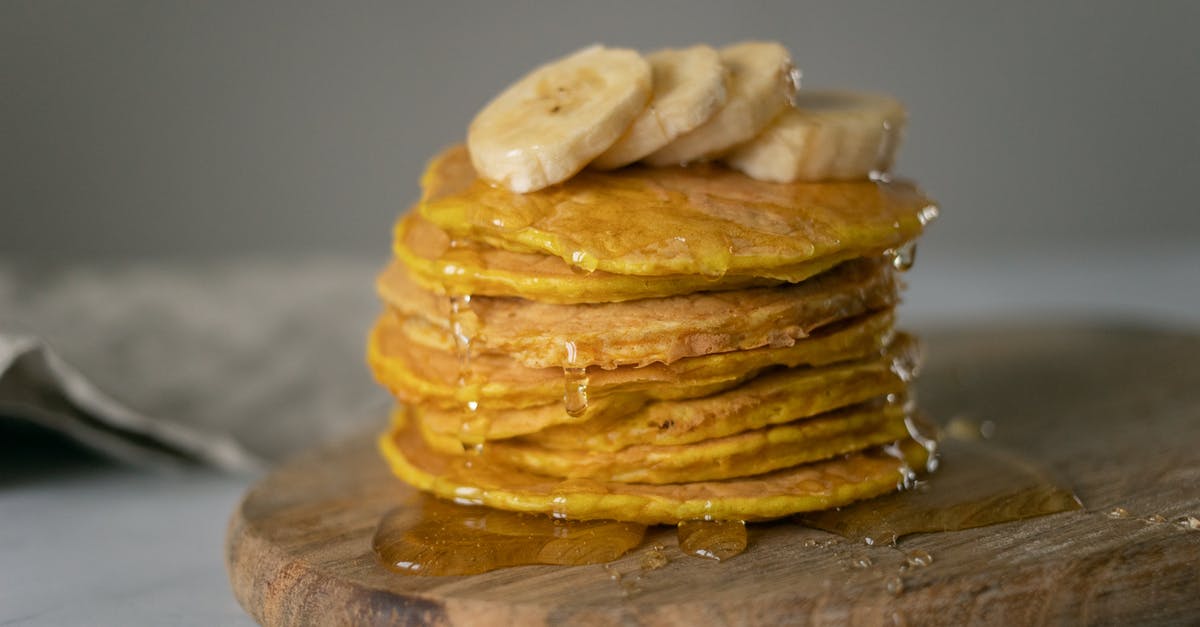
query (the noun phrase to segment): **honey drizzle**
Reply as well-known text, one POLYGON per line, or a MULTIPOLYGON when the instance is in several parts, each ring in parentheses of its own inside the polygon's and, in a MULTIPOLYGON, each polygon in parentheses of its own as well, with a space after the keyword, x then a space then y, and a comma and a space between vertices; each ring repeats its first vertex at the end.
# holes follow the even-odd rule
POLYGON ((588 387, 589 379, 586 368, 578 366, 578 351, 574 341, 567 341, 565 345, 566 359, 563 369, 564 379, 564 409, 570 416, 575 417, 582 416, 588 409, 588 387))
POLYGON ((471 294, 450 296, 449 303, 449 323, 459 367, 458 380, 459 395, 463 399, 463 410, 457 437, 462 441, 464 452, 472 455, 481 453, 489 426, 487 416, 479 413, 478 386, 472 365, 472 356, 474 345, 474 334, 467 318, 471 313, 471 294))
POLYGON ((917 475, 915 470, 909 465, 902 449, 900 440, 881 447, 882 452, 898 461, 897 469, 900 477, 896 485, 896 491, 906 491, 914 488, 917 484, 917 475))
POLYGON ((450 310, 449 321, 455 345, 456 353, 459 364, 460 374, 459 385, 465 384, 465 376, 470 370, 471 349, 473 338, 464 325, 463 316, 470 311, 471 295, 467 294, 459 296, 450 296, 449 301, 450 310))

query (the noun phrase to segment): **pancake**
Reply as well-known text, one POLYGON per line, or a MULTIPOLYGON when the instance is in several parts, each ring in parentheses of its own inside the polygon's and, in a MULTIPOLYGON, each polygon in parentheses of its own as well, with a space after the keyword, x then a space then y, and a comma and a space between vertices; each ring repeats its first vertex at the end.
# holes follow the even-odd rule
POLYGON ((686 357, 792 343, 828 323, 893 306, 897 299, 897 288, 890 263, 883 258, 850 260, 803 283, 776 287, 700 293, 613 303, 563 305, 518 299, 477 296, 456 302, 421 287, 402 264, 394 263, 378 278, 377 287, 384 301, 405 316, 417 316, 443 329, 447 336, 439 345, 452 348, 451 327, 456 323, 470 339, 472 352, 506 354, 529 368, 645 365, 654 362, 670 363, 686 357))
POLYGON ((637 445, 681 445, 724 436, 816 415, 881 396, 903 396, 907 389, 908 374, 916 370, 919 353, 917 343, 908 336, 900 336, 884 357, 817 368, 802 368, 771 370, 727 391, 699 398, 650 403, 623 416, 618 412, 608 412, 585 421, 544 428, 523 438, 546 448, 568 450, 583 448, 594 451, 614 451, 637 445))
MULTIPOLYGON (((484 410, 527 408, 563 401, 564 371, 560 368, 527 369, 506 355, 472 355, 466 365, 470 376, 463 380, 463 362, 453 353, 421 345, 394 316, 385 315, 378 319, 368 341, 368 361, 378 381, 403 401, 457 410, 472 401, 484 410)), ((675 399, 714 393, 752 377, 770 367, 818 366, 876 356, 892 341, 892 311, 885 310, 822 328, 811 336, 789 346, 761 348, 682 359, 671 364, 652 364, 643 368, 624 367, 608 370, 593 367, 586 370, 587 399, 591 402, 613 394, 637 392, 653 399, 675 399)))
POLYGON ((898 447, 887 449, 903 458, 894 457, 882 447, 740 479, 657 485, 587 480, 564 480, 521 471, 499 464, 475 464, 467 457, 438 453, 426 445, 413 421, 402 408, 395 413, 392 427, 378 440, 381 452, 396 475, 421 490, 463 504, 478 504, 512 511, 539 513, 580 520, 610 519, 647 524, 673 524, 688 520, 767 520, 798 513, 839 507, 855 501, 895 491, 907 468, 924 465, 928 452, 913 440, 904 440, 898 447))
POLYGON ((653 276, 690 275, 721 277, 730 273, 769 276, 770 271, 839 255, 871 256, 913 240, 936 214, 936 207, 911 182, 870 180, 783 184, 758 181, 723 167, 709 164, 659 168, 635 167, 606 172, 588 170, 559 185, 519 195, 476 178, 465 146, 453 146, 434 159, 422 181, 427 193, 418 207, 421 216, 456 238, 469 239, 518 253, 543 253, 589 273, 598 270, 620 275, 653 276))
POLYGON ((738 386, 695 398, 658 402, 635 392, 611 395, 590 403, 587 412, 572 417, 560 401, 533 408, 488 411, 484 406, 469 414, 464 407, 443 409, 427 406, 414 406, 413 413, 427 430, 459 439, 451 449, 461 449, 464 420, 473 423, 467 427, 476 429, 466 443, 470 444, 519 436, 546 448, 568 450, 583 448, 599 452, 614 451, 633 445, 672 445, 685 444, 807 417, 890 394, 903 395, 907 386, 903 374, 915 369, 918 356, 915 342, 901 335, 884 356, 817 368, 772 369, 738 386))
POLYGON ((542 302, 565 304, 611 302, 685 294, 694 292, 748 288, 803 281, 857 255, 849 251, 825 258, 772 269, 761 276, 732 272, 720 277, 695 275, 631 276, 598 271, 587 273, 575 269, 559 258, 540 254, 503 250, 469 239, 452 239, 447 233, 415 213, 408 213, 396 225, 393 249, 395 258, 410 269, 415 280, 428 290, 447 295, 479 295, 519 297, 542 302))
POLYGON ((483 461, 489 464, 501 463, 536 474, 566 478, 635 483, 664 484, 729 479, 760 474, 900 440, 907 436, 905 408, 899 404, 876 403, 845 408, 820 416, 685 444, 665 445, 635 445, 611 452, 584 449, 569 450, 547 449, 525 439, 492 442, 484 450, 483 461))

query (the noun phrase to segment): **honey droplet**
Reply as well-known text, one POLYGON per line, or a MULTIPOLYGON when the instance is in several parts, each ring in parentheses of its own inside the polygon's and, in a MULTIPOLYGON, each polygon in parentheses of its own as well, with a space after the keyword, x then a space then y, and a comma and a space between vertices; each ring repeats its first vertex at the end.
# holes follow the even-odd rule
POLYGON ((1179 524, 1185 529, 1192 531, 1200 531, 1200 517, 1189 515, 1182 518, 1179 524))
POLYGON ((1115 507, 1107 513, 1108 517, 1115 519, 1125 519, 1131 517, 1131 515, 1129 511, 1122 507, 1115 507))
POLYGON ((881 451, 899 461, 898 470, 900 477, 897 483, 896 489, 902 491, 909 490, 916 486, 917 478, 917 474, 907 462, 906 458, 898 442, 881 447, 881 451))
POLYGON ((643 571, 656 570, 664 567, 669 563, 669 559, 666 554, 662 545, 656 544, 650 547, 643 555, 640 564, 643 571))
POLYGON ((936 205, 930 205, 921 209, 918 213, 918 219, 921 225, 926 226, 938 218, 939 211, 936 205))
POLYGON ((383 564, 396 571, 416 575, 461 575, 476 574, 506 567, 534 564, 577 565, 611 562, 641 544, 646 529, 643 525, 612 521, 559 521, 546 516, 517 513, 452 503, 422 494, 383 516, 373 538, 374 551, 383 564))
POLYGON ((936 428, 921 418, 919 414, 909 410, 909 415, 905 417, 904 423, 910 438, 925 449, 927 454, 925 469, 926 473, 932 473, 937 470, 940 458, 938 441, 936 437, 936 428))
POLYGON ((911 269, 915 262, 916 256, 916 242, 908 242, 892 252, 891 255, 893 268, 901 272, 905 272, 911 269))
POLYGON ((461 415, 458 432, 458 438, 463 444, 464 452, 475 455, 482 453, 484 444, 491 426, 488 414, 478 412, 479 403, 475 401, 468 401, 465 405, 465 410, 461 415))
POLYGON ((1152 524, 1161 524, 1167 522, 1166 518, 1159 514, 1154 514, 1145 518, 1145 522, 1152 524))
POLYGON ((906 564, 913 567, 922 567, 929 566, 933 561, 932 556, 926 551, 920 549, 916 549, 906 553, 906 564))
POLYGON ((903 579, 898 576, 890 576, 885 581, 885 588, 888 593, 893 596, 899 596, 903 594, 904 590, 904 584, 903 579))
POLYGON ((851 564, 856 568, 861 569, 865 569, 869 568, 873 565, 873 561, 870 557, 865 556, 854 559, 851 564))
POLYGON ((745 522, 740 521, 682 521, 677 526, 677 535, 679 547, 685 554, 720 561, 731 558, 745 551, 748 541, 745 522))
POLYGON ((588 407, 588 376, 585 368, 564 367, 564 404, 565 410, 569 415, 577 417, 585 413, 588 407))
POLYGON ((465 380, 470 369, 471 353, 473 337, 473 329, 466 319, 470 311, 471 295, 462 295, 450 297, 450 311, 449 322, 460 367, 460 379, 465 380))

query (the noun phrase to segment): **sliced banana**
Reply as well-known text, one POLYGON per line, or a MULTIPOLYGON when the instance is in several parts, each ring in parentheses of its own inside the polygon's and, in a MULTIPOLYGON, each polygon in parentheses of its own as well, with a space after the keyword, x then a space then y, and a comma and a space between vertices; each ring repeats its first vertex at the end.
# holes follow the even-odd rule
POLYGON ((651 72, 649 64, 635 50, 613 49, 595 45, 539 67, 506 89, 479 112, 468 129, 467 143, 473 165, 481 176, 519 193, 534 191, 568 179, 615 143, 645 107, 651 95, 651 72))
POLYGON ((683 49, 665 49, 647 55, 653 78, 653 95, 650 102, 616 144, 595 159, 591 165, 600 169, 612 169, 628 165, 665 146, 675 138, 696 128, 711 118, 726 103, 726 71, 717 51, 710 46, 699 45, 683 49))
POLYGON ((859 179, 890 170, 906 124, 907 114, 901 102, 887 95, 842 91, 820 91, 804 89, 800 91, 794 108, 786 110, 759 136, 729 153, 723 160, 731 166, 756 179, 781 182, 859 179))
POLYGON ((798 87, 799 75, 792 64, 788 51, 781 44, 770 42, 747 42, 726 47, 719 51, 721 60, 729 72, 729 92, 726 104, 705 123, 678 138, 644 159, 647 163, 657 166, 682 164, 698 160, 714 158, 731 148, 755 137, 790 103, 798 87))

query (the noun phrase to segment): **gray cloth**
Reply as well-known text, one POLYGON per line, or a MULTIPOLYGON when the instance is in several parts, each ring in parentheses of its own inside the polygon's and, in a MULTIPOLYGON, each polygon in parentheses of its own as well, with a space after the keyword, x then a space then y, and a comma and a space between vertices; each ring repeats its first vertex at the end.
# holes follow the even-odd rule
POLYGON ((127 263, 97 267, 35 270, 0 261, 0 420, 25 420, 57 430, 109 456, 135 464, 156 465, 197 462, 237 471, 254 469, 314 443, 384 422, 388 396, 374 384, 364 364, 364 342, 369 323, 381 309, 371 287, 381 261, 332 256, 291 259, 245 259, 184 263, 127 263))

